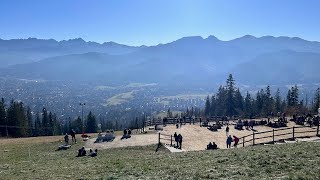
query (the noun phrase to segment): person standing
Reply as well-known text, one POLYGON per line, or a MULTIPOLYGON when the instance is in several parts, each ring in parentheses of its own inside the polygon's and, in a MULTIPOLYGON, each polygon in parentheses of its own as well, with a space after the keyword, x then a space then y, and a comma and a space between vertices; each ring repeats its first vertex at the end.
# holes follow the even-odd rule
POLYGON ((176 148, 178 148, 178 136, 176 132, 174 134, 174 139, 176 143, 176 148))
POLYGON ((66 133, 64 137, 64 140, 67 146, 69 143, 69 137, 67 133, 66 133))
POLYGON ((230 135, 229 134, 229 126, 227 124, 226 131, 226 136, 230 135))
POLYGON ((70 134, 72 138, 72 142, 77 143, 76 141, 75 134, 76 133, 73 128, 70 133, 70 134))
POLYGON ((226 142, 227 146, 227 148, 231 148, 231 144, 233 140, 232 139, 231 135, 229 135, 226 142))
POLYGON ((178 137, 179 145, 179 149, 182 149, 182 143, 183 139, 182 141, 183 138, 181 134, 179 134, 178 137))

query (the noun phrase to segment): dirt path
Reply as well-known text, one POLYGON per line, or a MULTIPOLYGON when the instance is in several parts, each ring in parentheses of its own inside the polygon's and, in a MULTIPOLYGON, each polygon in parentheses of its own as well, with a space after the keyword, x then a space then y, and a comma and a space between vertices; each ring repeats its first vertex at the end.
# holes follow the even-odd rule
POLYGON ((150 133, 152 134, 139 134, 133 135, 130 137, 132 138, 120 140, 122 136, 118 135, 112 142, 94 143, 94 142, 96 139, 95 138, 91 139, 88 140, 86 144, 86 148, 90 148, 105 149, 122 147, 135 146, 144 146, 154 144, 156 144, 158 140, 158 134, 154 133, 150 133))
MULTIPOLYGON (((206 127, 200 127, 199 124, 191 125, 187 124, 178 129, 173 125, 169 125, 165 127, 163 131, 160 131, 161 134, 173 135, 175 132, 180 133, 183 137, 183 141, 182 146, 183 150, 188 151, 195 151, 204 150, 209 142, 215 142, 221 150, 226 148, 226 138, 227 138, 225 130, 227 126, 224 126, 216 132, 209 131, 206 127)), ((131 139, 120 140, 121 136, 116 136, 116 139, 112 142, 97 143, 93 143, 96 139, 90 139, 87 143, 85 147, 102 149, 111 148, 131 146, 142 146, 154 144, 158 143, 158 136, 157 132, 152 134, 146 134, 132 135, 131 139)), ((240 138, 247 135, 250 135, 254 132, 251 130, 241 130, 241 131, 234 129, 234 126, 230 126, 230 135, 235 135, 240 138)), ((272 128, 265 126, 255 126, 255 132, 259 132, 272 130, 272 128)), ((279 132, 275 132, 275 134, 284 133, 291 133, 293 129, 287 129, 289 130, 279 132)), ((306 127, 302 129, 297 129, 296 132, 301 132, 312 129, 306 127)), ((287 127, 298 127, 295 123, 289 122, 287 127)), ((314 132, 310 133, 303 133, 302 135, 306 135, 315 136, 314 132)), ((293 134, 285 136, 281 136, 281 138, 285 137, 288 138, 292 137, 293 134)), ((170 144, 170 141, 166 140, 162 140, 163 143, 170 144)), ((268 141, 272 141, 272 138, 263 140, 264 142, 268 141)), ((272 135, 272 132, 268 134, 263 134, 266 136, 272 135)), ((256 144, 262 141, 262 140, 256 140, 256 144)), ((297 137, 302 134, 297 133, 296 136, 297 137)), ((254 137, 258 138, 259 134, 254 137)), ((251 135, 248 139, 252 139, 251 135)), ((169 136, 165 138, 170 138, 169 136)))

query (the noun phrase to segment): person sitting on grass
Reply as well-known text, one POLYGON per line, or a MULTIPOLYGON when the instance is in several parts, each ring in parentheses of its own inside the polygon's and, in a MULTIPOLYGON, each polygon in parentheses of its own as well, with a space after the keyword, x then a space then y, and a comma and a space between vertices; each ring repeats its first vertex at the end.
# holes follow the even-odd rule
POLYGON ((65 144, 68 145, 69 143, 69 137, 67 133, 66 133, 64 137, 65 144))
POLYGON ((91 148, 90 150, 90 152, 89 156, 94 157, 98 156, 97 155, 97 149, 94 150, 94 152, 91 148))
POLYGON ((84 145, 82 148, 78 150, 78 154, 77 157, 87 156, 86 155, 86 151, 84 145))
POLYGON ((213 146, 211 142, 209 142, 209 144, 207 146, 207 150, 213 149, 213 146))
POLYGON ((126 129, 124 129, 123 133, 123 137, 122 135, 121 140, 123 139, 127 139, 128 135, 126 134, 128 134, 128 130, 126 129))

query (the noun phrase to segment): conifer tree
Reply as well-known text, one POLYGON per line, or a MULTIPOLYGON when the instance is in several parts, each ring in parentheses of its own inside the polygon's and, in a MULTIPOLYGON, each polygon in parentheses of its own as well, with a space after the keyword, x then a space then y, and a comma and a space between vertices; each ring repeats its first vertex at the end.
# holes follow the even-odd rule
POLYGON ((210 116, 210 101, 209 94, 206 99, 205 105, 205 109, 204 112, 205 110, 205 115, 206 117, 210 116))
POLYGON ((97 132, 97 126, 96 119, 92 112, 90 111, 87 117, 87 125, 86 132, 89 133, 93 133, 97 132))

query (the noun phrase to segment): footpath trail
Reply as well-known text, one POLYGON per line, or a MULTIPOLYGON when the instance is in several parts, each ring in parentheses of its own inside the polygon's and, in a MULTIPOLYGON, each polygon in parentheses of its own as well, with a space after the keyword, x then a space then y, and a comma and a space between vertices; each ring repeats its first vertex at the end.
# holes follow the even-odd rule
MULTIPOLYGON (((182 147, 183 151, 195 151, 204 150, 209 142, 215 142, 220 149, 226 149, 226 140, 227 136, 225 130, 227 126, 224 126, 216 132, 212 132, 205 127, 200 127, 199 122, 194 125, 190 125, 188 124, 184 125, 180 128, 178 128, 174 125, 168 125, 162 129, 164 131, 159 131, 161 134, 172 135, 176 132, 177 134, 181 134, 183 136, 183 140, 182 147)), ((122 147, 133 146, 144 146, 158 143, 158 135, 155 131, 144 134, 134 134, 131 138, 127 139, 121 140, 121 136, 116 136, 115 140, 111 142, 93 143, 96 139, 91 139, 86 143, 86 147, 91 148, 95 148, 102 149, 122 147)), ((250 135, 254 132, 251 130, 236 130, 233 125, 230 125, 229 135, 235 135, 240 138, 247 135, 250 135)), ((272 130, 273 128, 266 126, 255 126, 255 132, 259 132, 272 130)), ((289 122, 287 127, 299 127, 293 122, 289 122)), ((161 140, 161 142, 166 144, 170 144, 170 140, 161 140)), ((315 136, 315 133, 304 133, 303 135, 315 136)), ((261 139, 255 142, 260 144, 261 139)), ((286 138, 292 137, 292 135, 288 135, 286 138)), ((272 142, 272 138, 266 139, 272 142)), ((304 131, 304 129, 300 129, 299 132, 304 131)), ((288 132, 292 132, 292 129, 289 129, 288 132)), ((306 130, 309 130, 306 126, 306 130)), ((281 132, 275 132, 276 134, 281 132)), ((238 145, 242 147, 242 144, 238 145)))

